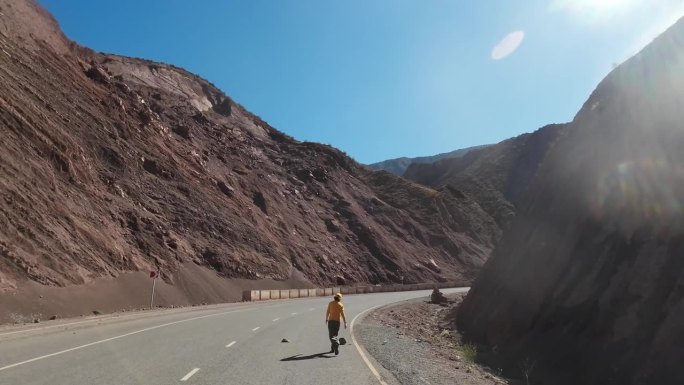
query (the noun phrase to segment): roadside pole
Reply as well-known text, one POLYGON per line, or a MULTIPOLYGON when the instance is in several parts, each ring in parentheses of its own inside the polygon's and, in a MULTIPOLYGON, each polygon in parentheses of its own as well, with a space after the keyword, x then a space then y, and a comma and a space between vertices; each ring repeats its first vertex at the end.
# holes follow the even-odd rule
POLYGON ((157 272, 153 271, 151 272, 150 273, 150 278, 154 279, 153 280, 153 284, 152 287, 151 296, 150 309, 153 309, 154 298, 155 290, 156 280, 159 274, 157 272))

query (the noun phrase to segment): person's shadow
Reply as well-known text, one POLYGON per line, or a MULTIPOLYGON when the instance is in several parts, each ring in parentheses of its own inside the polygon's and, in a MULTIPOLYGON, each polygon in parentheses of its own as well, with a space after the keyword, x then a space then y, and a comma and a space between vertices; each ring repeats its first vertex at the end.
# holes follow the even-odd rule
POLYGON ((307 360, 319 358, 332 358, 335 356, 330 356, 326 355, 331 353, 330 352, 322 352, 324 353, 310 354, 312 355, 302 356, 301 354, 297 354, 292 356, 281 359, 280 361, 284 362, 288 361, 292 361, 307 360))

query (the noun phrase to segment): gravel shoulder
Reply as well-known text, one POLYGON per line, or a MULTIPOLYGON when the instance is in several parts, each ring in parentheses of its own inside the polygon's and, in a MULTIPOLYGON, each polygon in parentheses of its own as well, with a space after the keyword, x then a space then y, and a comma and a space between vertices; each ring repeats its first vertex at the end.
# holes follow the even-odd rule
POLYGON ((470 346, 463 344, 459 334, 453 327, 449 319, 460 304, 464 294, 448 295, 450 302, 445 306, 428 303, 429 298, 415 299, 377 309, 364 318, 356 327, 355 333, 359 341, 378 364, 394 376, 391 382, 396 382, 403 385, 444 385, 463 384, 484 385, 505 384, 516 385, 520 383, 502 378, 490 369, 474 363, 476 352, 469 351, 470 346))

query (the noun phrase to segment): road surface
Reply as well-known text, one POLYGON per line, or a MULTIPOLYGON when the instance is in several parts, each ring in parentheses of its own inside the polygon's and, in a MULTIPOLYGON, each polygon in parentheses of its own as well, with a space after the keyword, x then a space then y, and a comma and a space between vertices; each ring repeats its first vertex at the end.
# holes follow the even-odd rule
MULTIPOLYGON (((347 329, 340 332, 351 344, 341 347, 339 356, 319 354, 330 350, 324 316, 329 298, 320 297, 267 302, 218 305, 205 307, 134 313, 122 315, 47 322, 33 326, 0 329, 0 385, 52 384, 214 384, 309 384, 313 385, 336 384, 380 384, 379 380, 351 339, 347 329), (280 343, 285 337, 290 343, 280 343)), ((347 295, 343 299, 349 321, 368 309, 398 301, 429 295, 429 291, 347 295)), ((468 289, 446 289, 446 293, 468 289)))

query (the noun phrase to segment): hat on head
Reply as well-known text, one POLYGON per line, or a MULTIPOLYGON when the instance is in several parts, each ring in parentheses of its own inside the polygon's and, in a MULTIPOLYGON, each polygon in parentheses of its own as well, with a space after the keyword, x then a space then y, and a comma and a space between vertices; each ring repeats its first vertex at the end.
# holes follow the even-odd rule
POLYGON ((340 299, 342 298, 342 294, 338 292, 338 294, 337 292, 334 296, 334 298, 340 298, 340 299))

